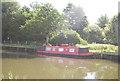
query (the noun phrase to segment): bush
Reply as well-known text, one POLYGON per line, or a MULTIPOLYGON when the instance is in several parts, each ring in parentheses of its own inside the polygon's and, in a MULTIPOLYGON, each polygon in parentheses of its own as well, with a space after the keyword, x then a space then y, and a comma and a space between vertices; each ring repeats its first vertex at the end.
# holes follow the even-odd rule
POLYGON ((41 46, 53 46, 49 43, 45 43, 41 46))
POLYGON ((96 44, 92 43, 94 44, 83 45, 79 44, 74 45, 77 47, 89 47, 91 52, 109 52, 118 53, 118 46, 107 44, 96 44))
POLYGON ((60 33, 58 35, 54 35, 54 36, 50 38, 50 43, 53 45, 66 44, 73 44, 71 45, 76 44, 84 44, 84 45, 88 44, 87 41, 83 40, 80 36, 76 31, 70 30, 66 29, 68 30, 64 30, 60 33))
POLYGON ((107 44, 89 44, 90 49, 94 51, 101 52, 118 52, 118 46, 107 44))
POLYGON ((98 26, 87 26, 89 27, 85 27, 83 30, 85 34, 85 40, 86 40, 90 43, 94 42, 98 43, 102 43, 103 41, 103 34, 102 30, 103 32, 102 28, 101 28, 98 26))

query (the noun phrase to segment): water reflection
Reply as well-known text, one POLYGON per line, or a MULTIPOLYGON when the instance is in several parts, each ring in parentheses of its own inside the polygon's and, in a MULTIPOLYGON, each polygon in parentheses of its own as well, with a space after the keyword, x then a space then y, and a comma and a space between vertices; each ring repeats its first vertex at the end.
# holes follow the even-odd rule
POLYGON ((95 79, 95 77, 96 73, 94 72, 88 72, 86 77, 84 78, 87 79, 95 79))
POLYGON ((62 69, 64 70, 64 74, 69 75, 69 77, 71 73, 71 77, 76 78, 80 77, 78 78, 82 79, 80 78, 84 79, 82 78, 87 79, 111 79, 116 77, 117 79, 118 77, 117 64, 114 64, 113 62, 105 60, 95 59, 78 59, 64 58, 58 57, 46 56, 42 56, 41 54, 41 57, 44 57, 46 61, 51 62, 49 63, 54 63, 58 64, 62 67, 65 67, 62 69), (67 70, 65 69, 64 68, 67 68, 67 70))
MULTIPOLYGON (((36 57, 28 59, 27 57, 25 58, 21 58, 17 57, 18 59, 11 58, 11 57, 2 59, 3 63, 2 69, 3 67, 3 73, 4 77, 2 78, 9 78, 10 76, 10 72, 13 76, 13 78, 24 79, 117 79, 118 77, 118 64, 114 62, 106 60, 94 59, 79 59, 67 58, 59 57, 47 56, 43 56, 41 55, 40 57, 36 57)), ((15 51, 14 54, 18 54, 18 56, 20 52, 16 53, 15 51)), ((24 55, 23 52, 22 54, 24 55)))

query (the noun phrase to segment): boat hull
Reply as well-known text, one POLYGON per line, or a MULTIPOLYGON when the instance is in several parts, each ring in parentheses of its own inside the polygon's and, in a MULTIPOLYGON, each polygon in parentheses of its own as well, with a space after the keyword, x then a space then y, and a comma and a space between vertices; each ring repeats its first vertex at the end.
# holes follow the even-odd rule
POLYGON ((52 56, 62 57, 75 58, 79 58, 77 59, 82 58, 90 58, 88 59, 93 58, 93 55, 74 55, 64 54, 52 53, 47 53, 37 52, 36 55, 39 56, 43 55, 52 56))

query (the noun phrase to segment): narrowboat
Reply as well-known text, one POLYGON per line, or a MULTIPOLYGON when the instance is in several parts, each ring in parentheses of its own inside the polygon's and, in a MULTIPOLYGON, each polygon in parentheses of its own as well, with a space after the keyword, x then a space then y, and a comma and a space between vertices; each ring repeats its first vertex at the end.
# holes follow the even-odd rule
POLYGON ((37 47, 36 55, 39 56, 42 54, 43 55, 54 56, 67 57, 77 57, 75 58, 79 57, 83 57, 82 58, 86 57, 90 57, 94 55, 92 52, 89 52, 89 48, 87 47, 75 47, 71 46, 68 44, 61 44, 58 46, 43 46, 37 47))

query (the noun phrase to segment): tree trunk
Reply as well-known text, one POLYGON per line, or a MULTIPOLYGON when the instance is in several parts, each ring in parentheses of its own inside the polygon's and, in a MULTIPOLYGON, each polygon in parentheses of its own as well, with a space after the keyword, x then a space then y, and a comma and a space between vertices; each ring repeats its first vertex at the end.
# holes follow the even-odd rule
POLYGON ((48 43, 49 39, 48 34, 46 37, 46 43, 48 43))

